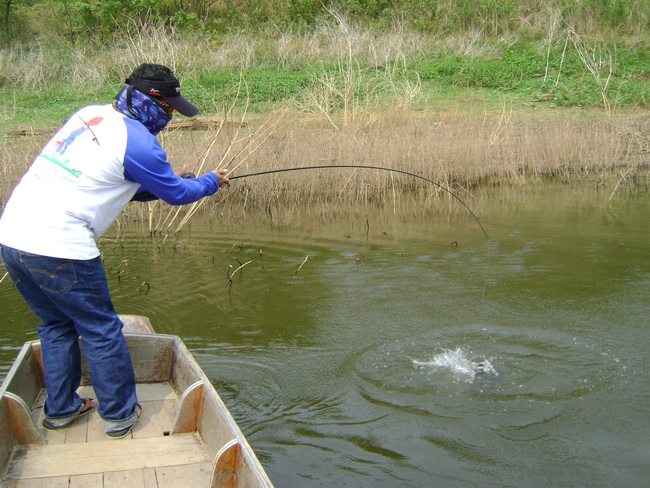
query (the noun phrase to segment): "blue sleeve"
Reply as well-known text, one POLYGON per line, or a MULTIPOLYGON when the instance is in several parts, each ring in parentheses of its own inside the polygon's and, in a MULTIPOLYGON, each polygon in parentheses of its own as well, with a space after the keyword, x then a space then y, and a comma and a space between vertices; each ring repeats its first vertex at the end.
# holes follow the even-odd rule
POLYGON ((211 172, 194 179, 184 179, 175 174, 171 165, 166 158, 166 154, 155 137, 150 134, 140 122, 127 119, 127 142, 124 160, 124 177, 129 181, 135 182, 141 185, 138 193, 150 192, 154 196, 172 205, 181 205, 194 202, 204 197, 214 194, 219 188, 218 176, 211 172))

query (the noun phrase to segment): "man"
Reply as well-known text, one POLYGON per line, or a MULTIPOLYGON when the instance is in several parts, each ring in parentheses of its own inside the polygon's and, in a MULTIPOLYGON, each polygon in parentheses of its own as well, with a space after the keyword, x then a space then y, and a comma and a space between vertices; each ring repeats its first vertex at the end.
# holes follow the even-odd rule
POLYGON ((127 436, 142 412, 136 396, 134 371, 122 332, 123 326, 114 309, 96 242, 131 200, 159 198, 173 205, 190 203, 215 193, 221 185, 229 183, 225 170, 214 171, 197 178, 182 178, 174 172, 155 136, 168 124, 175 110, 186 116, 195 116, 199 110, 181 95, 179 82, 169 68, 154 64, 143 64, 134 70, 112 104, 86 107, 76 112, 47 144, 14 190, 0 219, 0 244, 6 268, 24 299, 43 322, 37 327, 41 343, 47 394, 43 427, 49 430, 62 429, 97 406, 108 437, 119 438, 127 436), (78 337, 83 341, 94 390, 98 400, 78 397, 77 391, 81 378, 81 361, 78 337))

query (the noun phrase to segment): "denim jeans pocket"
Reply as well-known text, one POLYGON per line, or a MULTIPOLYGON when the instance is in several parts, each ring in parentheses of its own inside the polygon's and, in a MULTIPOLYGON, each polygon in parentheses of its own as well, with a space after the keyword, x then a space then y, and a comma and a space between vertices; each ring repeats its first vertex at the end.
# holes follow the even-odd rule
POLYGON ((61 293, 73 286, 77 283, 77 278, 74 263, 73 261, 66 259, 47 257, 24 252, 19 252, 20 258, 24 265, 30 272, 34 281, 44 290, 54 293, 61 293))

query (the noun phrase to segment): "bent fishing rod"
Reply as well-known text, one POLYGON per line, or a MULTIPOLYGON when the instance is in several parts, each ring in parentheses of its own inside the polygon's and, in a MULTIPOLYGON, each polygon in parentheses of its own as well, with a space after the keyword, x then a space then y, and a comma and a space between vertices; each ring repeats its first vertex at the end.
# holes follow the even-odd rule
POLYGON ((278 173, 307 170, 338 168, 368 169, 384 171, 407 175, 424 181, 434 185, 442 190, 446 192, 463 205, 476 221, 481 229, 486 239, 489 240, 488 235, 479 219, 466 203, 457 195, 449 189, 430 179, 417 174, 412 173, 402 170, 377 166, 367 166, 347 164, 341 164, 337 165, 322 165, 295 167, 269 170, 239 175, 227 176, 228 180, 278 173))

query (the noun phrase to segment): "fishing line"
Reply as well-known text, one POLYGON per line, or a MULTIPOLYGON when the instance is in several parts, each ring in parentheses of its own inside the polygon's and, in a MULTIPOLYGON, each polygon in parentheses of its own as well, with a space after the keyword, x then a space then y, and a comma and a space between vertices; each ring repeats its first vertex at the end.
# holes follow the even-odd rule
POLYGON ((306 166, 269 170, 239 175, 227 176, 228 180, 263 175, 295 171, 320 169, 337 168, 345 168, 366 169, 379 170, 402 174, 422 180, 434 185, 446 192, 463 205, 476 221, 481 229, 486 239, 489 240, 488 235, 477 216, 463 200, 453 192, 436 182, 428 178, 402 170, 377 166, 365 166, 345 164, 339 165, 328 165, 306 166))

